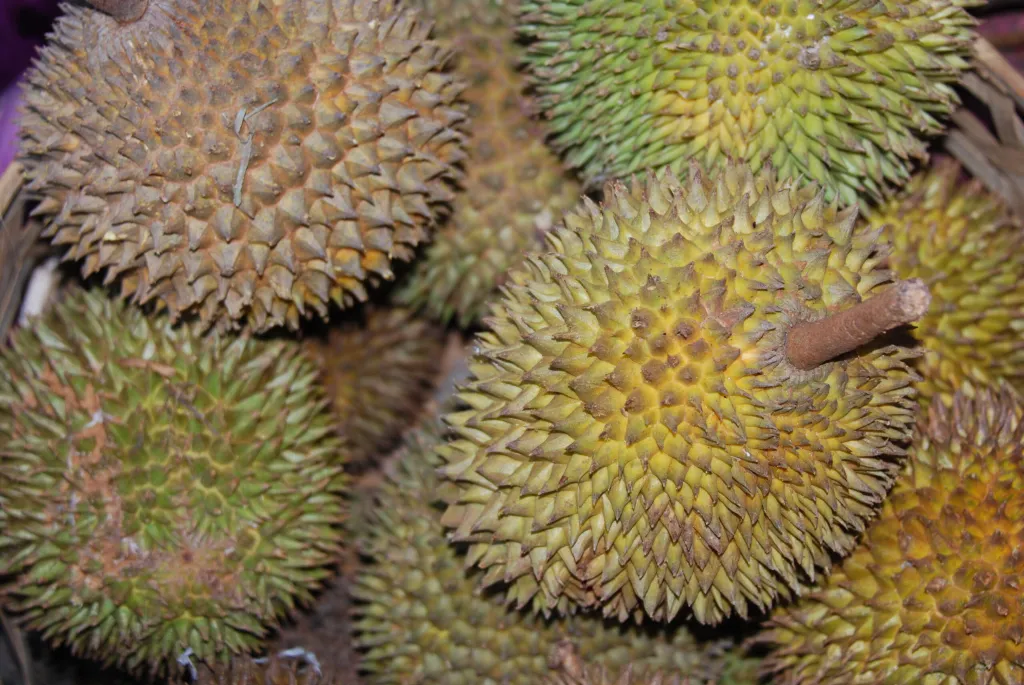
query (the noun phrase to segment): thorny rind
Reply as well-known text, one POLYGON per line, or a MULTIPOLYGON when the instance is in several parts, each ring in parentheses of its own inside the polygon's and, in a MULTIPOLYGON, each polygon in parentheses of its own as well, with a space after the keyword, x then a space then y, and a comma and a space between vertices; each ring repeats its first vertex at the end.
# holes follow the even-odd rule
POLYGON ((345 482, 342 455, 315 366, 302 355, 299 343, 200 335, 197 326, 172 327, 166 316, 152 317, 97 290, 77 291, 13 337, 12 348, 0 354, 0 571, 14 578, 2 591, 8 606, 52 644, 69 643, 73 652, 132 672, 158 675, 190 668, 179 657, 214 664, 257 649, 271 624, 312 598, 340 550, 345 482))
POLYGON ((40 202, 36 212, 47 223, 44 236, 65 250, 64 259, 78 261, 84 276, 102 272, 106 283, 118 282, 123 298, 168 310, 173 319, 197 315, 204 327, 261 332, 280 326, 296 331, 304 318, 328 319, 332 308, 347 308, 368 299, 370 290, 393 278, 394 263, 408 261, 449 209, 465 155, 466 114, 459 104, 464 83, 446 67, 452 54, 430 38, 431 22, 392 0, 349 0, 305 5, 293 12, 276 3, 152 0, 150 9, 139 22, 122 27, 94 11, 69 6, 27 78, 20 158, 27 170, 27 192, 40 202), (272 100, 273 106, 246 120, 251 129, 244 135, 232 125, 240 113, 272 100))

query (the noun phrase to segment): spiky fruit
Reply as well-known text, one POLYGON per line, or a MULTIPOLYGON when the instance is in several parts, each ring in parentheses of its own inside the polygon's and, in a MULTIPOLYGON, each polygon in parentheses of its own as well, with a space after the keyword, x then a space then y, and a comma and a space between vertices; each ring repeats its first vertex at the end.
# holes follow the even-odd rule
POLYGON ((232 660, 228 666, 215 670, 207 669, 197 670, 198 677, 194 685, 342 685, 342 681, 323 672, 315 655, 309 654, 302 649, 288 651, 283 655, 275 655, 258 659, 251 657, 240 657, 232 660))
POLYGON ((780 684, 892 685, 907 683, 948 683, 1018 685, 1024 682, 1024 596, 1019 585, 1024 574, 1024 425, 1024 404, 1005 382, 983 388, 955 392, 951 407, 937 402, 929 407, 928 421, 914 445, 907 467, 857 550, 835 569, 824 585, 792 607, 778 611, 764 639, 776 648, 767 660, 780 684))
POLYGON ((974 22, 965 8, 983 4, 981 0, 736 0, 523 0, 520 4, 521 29, 532 45, 527 59, 557 146, 588 181, 625 177, 644 169, 667 165, 680 173, 691 158, 709 167, 720 167, 728 157, 740 157, 757 169, 769 160, 784 178, 807 178, 824 187, 828 199, 837 196, 850 205, 860 198, 878 198, 908 177, 911 158, 926 158, 926 147, 920 136, 943 130, 943 118, 959 101, 951 86, 968 67, 974 22))
POLYGON ((486 331, 477 336, 470 381, 458 397, 469 407, 446 416, 459 437, 441 448, 447 478, 458 487, 443 520, 457 541, 470 543, 469 561, 487 570, 481 584, 509 583, 509 602, 562 613, 597 605, 608 616, 672 620, 684 607, 705 624, 763 607, 804 587, 831 564, 829 554, 847 552, 893 481, 916 408, 908 350, 893 346, 871 349, 804 371, 795 368, 786 353, 791 326, 848 308, 881 289, 891 275, 877 263, 885 256, 877 231, 855 230, 856 207, 840 210, 816 188, 778 181, 769 167, 756 174, 740 163, 708 176, 695 166, 684 184, 669 171, 631 184, 608 183, 601 208, 586 199, 549 236, 549 249, 513 271, 486 331))
POLYGON ((460 56, 455 68, 471 82, 465 93, 473 125, 464 191, 455 199, 453 216, 439 232, 415 266, 398 295, 403 303, 422 307, 445 322, 454 318, 460 326, 468 326, 486 313, 487 306, 510 266, 521 260, 524 253, 543 245, 543 236, 579 198, 580 188, 544 141, 544 132, 529 115, 530 105, 524 97, 525 78, 516 67, 519 54, 511 14, 492 0, 419 0, 437 17, 446 17, 438 36, 452 44, 460 56))
POLYGON ((307 602, 326 574, 340 544, 342 460, 316 370, 295 342, 200 336, 196 325, 172 327, 167 317, 148 317, 139 310, 94 290, 72 293, 48 313, 14 335, 11 348, 0 351, 0 573, 11 581, 1 591, 4 603, 53 644, 69 644, 73 652, 138 673, 162 674, 182 668, 176 662, 185 652, 208 664, 257 648, 269 625, 300 602, 307 602))
POLYGON ((915 332, 927 353, 920 359, 922 400, 928 400, 938 394, 948 405, 960 379, 972 377, 981 382, 991 378, 1006 378, 1020 390, 1024 384, 1024 226, 1012 216, 998 196, 986 190, 978 179, 963 183, 960 164, 946 157, 915 176, 899 197, 866 212, 867 221, 874 227, 884 227, 885 237, 895 245, 889 261, 892 268, 901 278, 920 278, 930 285, 936 305, 920 320, 915 332))
POLYGON ((325 336, 307 338, 306 347, 323 371, 323 381, 331 398, 339 434, 344 438, 351 465, 366 464, 381 456, 399 442, 403 431, 412 424, 429 392, 437 379, 438 363, 445 349, 445 331, 432 323, 417 317, 409 310, 397 308, 374 308, 360 313, 359 319, 331 328, 325 336))
POLYGON ((331 302, 343 308, 367 298, 367 289, 392 275, 393 262, 409 260, 453 195, 447 183, 460 175, 455 165, 464 157, 463 112, 456 103, 462 85, 444 66, 449 54, 428 37, 430 24, 392 0, 337 0, 329 4, 276 0, 151 0, 141 21, 125 25, 91 9, 68 8, 29 77, 20 157, 27 169, 28 187, 48 224, 45 235, 66 249, 66 258, 81 260, 83 273, 105 272, 108 282, 119 277, 122 296, 168 308, 172 316, 198 312, 204 324, 224 329, 250 325, 256 332, 282 325, 295 329, 303 318, 328 317, 331 302))
POLYGON ((438 463, 431 450, 436 440, 436 425, 415 435, 373 500, 356 507, 352 519, 353 534, 369 563, 360 569, 353 586, 353 597, 357 600, 355 629, 357 646, 365 652, 362 665, 368 684, 429 683, 433 685, 536 685, 548 672, 549 649, 564 637, 574 637, 584 654, 593 654, 597 663, 619 666, 629 662, 676 671, 711 676, 716 663, 707 657, 724 652, 724 645, 718 641, 700 646, 683 625, 652 633, 604 624, 599 617, 575 617, 546 621, 532 614, 513 612, 477 589, 472 571, 467 575, 463 558, 447 540, 440 520, 442 509, 432 503, 440 486, 435 470, 438 463))

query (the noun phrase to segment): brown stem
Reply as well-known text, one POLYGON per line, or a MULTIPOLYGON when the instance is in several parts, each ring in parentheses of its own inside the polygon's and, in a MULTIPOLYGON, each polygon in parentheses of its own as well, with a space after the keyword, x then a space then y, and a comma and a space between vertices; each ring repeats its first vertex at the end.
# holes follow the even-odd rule
POLYGON ((853 350, 894 328, 916 321, 924 315, 930 304, 931 296, 928 288, 920 278, 897 282, 883 292, 864 301, 849 309, 817 321, 800 323, 790 328, 786 343, 786 355, 791 365, 802 370, 809 370, 838 356, 853 350))
POLYGON ((87 0, 94 8, 111 16, 122 24, 134 22, 141 18, 145 13, 150 0, 87 0))

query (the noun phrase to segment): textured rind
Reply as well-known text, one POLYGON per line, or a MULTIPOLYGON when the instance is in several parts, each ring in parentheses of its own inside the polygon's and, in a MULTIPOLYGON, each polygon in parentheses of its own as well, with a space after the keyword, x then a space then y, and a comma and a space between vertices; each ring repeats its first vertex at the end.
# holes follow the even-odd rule
POLYGON ((551 647, 564 637, 572 637, 584 654, 594 655, 595 663, 619 666, 632 662, 641 666, 691 674, 702 684, 713 682, 718 662, 728 643, 718 640, 698 644, 683 625, 652 632, 608 624, 596 616, 544 620, 534 614, 513 612, 499 601, 478 590, 461 554, 447 541, 440 519, 443 510, 432 503, 443 486, 434 470, 439 462, 431 450, 441 429, 435 423, 414 434, 387 480, 374 495, 353 506, 352 534, 367 562, 359 571, 352 590, 356 602, 355 643, 363 651, 362 668, 367 685, 423 683, 434 685, 537 685, 549 672, 548 659, 551 647))
POLYGON ((768 161, 786 178, 807 178, 824 187, 828 198, 839 196, 846 204, 882 196, 908 178, 911 159, 927 157, 923 135, 942 131, 945 117, 959 101, 952 86, 968 68, 974 21, 964 9, 982 4, 981 0, 635 0, 523 0, 519 7, 520 29, 531 45, 527 62, 554 134, 553 143, 588 182, 596 183, 667 165, 679 173, 692 158, 709 167, 720 167, 729 156, 743 158, 756 169, 768 161))
POLYGON ((448 184, 462 176, 457 166, 465 157, 465 111, 457 103, 462 83, 446 69, 450 53, 428 38, 430 24, 392 0, 274 1, 152 0, 143 21, 123 27, 95 10, 69 7, 27 78, 20 159, 26 167, 28 192, 43 201, 38 211, 47 223, 45 234, 88 274, 103 272, 108 283, 119 279, 122 295, 138 303, 153 301, 176 317, 189 312, 221 330, 249 326, 258 333, 282 325, 295 330, 303 318, 328 318, 331 304, 344 308, 368 298, 367 289, 392 277, 393 262, 410 260, 455 196, 448 184))
POLYGON ((338 432, 345 441, 351 467, 375 461, 400 442, 402 433, 412 425, 436 380, 439 360, 445 348, 445 331, 434 323, 415 316, 410 310, 399 308, 372 307, 360 313, 359 319, 335 326, 322 337, 310 337, 305 343, 307 351, 323 370, 323 382, 331 399, 338 432))
POLYGON ((884 227, 884 237, 894 243, 889 265, 901 279, 920 278, 928 285, 934 301, 928 313, 918 321, 914 331, 926 352, 918 363, 924 381, 919 385, 923 403, 937 396, 948 405, 960 380, 970 377, 980 384, 995 378, 1005 378, 1019 390, 1024 388, 1024 226, 1011 214, 999 197, 986 189, 979 180, 963 181, 960 164, 946 157, 916 175, 898 197, 865 212, 866 220, 872 227, 884 227))
MULTIPOLYGON (((433 36, 443 43, 451 43, 456 50, 472 35, 486 28, 503 33, 514 26, 519 0, 408 0, 410 5, 424 11, 424 16, 433 22, 434 30, 433 36)), ((502 47, 502 52, 507 51, 510 46, 504 38, 496 45, 502 47)))
POLYGON ((1021 685, 1024 681, 1024 513, 1024 403, 1005 381, 965 393, 957 390, 950 407, 938 402, 931 404, 907 466, 860 546, 837 568, 823 585, 792 607, 778 611, 763 639, 775 649, 765 662, 778 673, 771 682, 783 685, 895 685, 911 684, 1021 685))
POLYGON ((227 667, 215 670, 205 669, 198 671, 199 678, 195 681, 195 685, 343 685, 343 681, 323 672, 318 662, 307 659, 306 654, 297 654, 292 656, 275 655, 258 659, 251 657, 240 657, 232 660, 227 667))
POLYGON ((508 601, 548 613, 600 606, 606 616, 669 621, 683 610, 711 625, 734 613, 744 617, 806 587, 833 564, 830 555, 847 553, 893 481, 913 425, 915 375, 905 362, 914 354, 903 347, 878 345, 804 373, 789 365, 782 348, 790 325, 846 309, 882 289, 892 274, 879 266, 887 248, 875 231, 855 229, 856 208, 840 209, 812 187, 777 181, 770 167, 755 175, 739 162, 708 176, 695 166, 684 184, 668 170, 627 185, 609 182, 602 207, 584 199, 548 237, 549 249, 513 270, 484 332, 475 338, 470 378, 458 396, 467 408, 446 415, 457 436, 440 448, 446 478, 456 486, 444 518, 454 540, 470 543, 470 562, 487 570, 481 585, 508 584, 508 601))
POLYGON ((217 663, 258 648, 269 627, 299 603, 307 603, 328 573, 341 544, 343 459, 315 368, 294 343, 199 335, 196 326, 172 327, 166 316, 148 317, 137 309, 94 290, 73 293, 30 326, 18 331, 0 359, 0 573, 8 581, 1 591, 6 606, 52 644, 69 644, 73 652, 139 674, 181 672, 177 660, 188 648, 197 662, 217 663))
POLYGON ((665 676, 659 672, 653 674, 637 673, 630 665, 619 669, 610 669, 606 667, 594 668, 588 668, 578 675, 572 675, 561 672, 544 680, 543 685, 689 685, 701 682, 678 674, 671 676, 665 676))
POLYGON ((524 94, 525 78, 516 65, 521 51, 515 40, 512 12, 491 0, 418 0, 439 21, 437 35, 459 54, 454 68, 470 83, 464 94, 473 124, 466 178, 454 204, 453 214, 427 247, 397 295, 402 303, 418 306, 445 322, 454 319, 461 326, 470 326, 484 315, 509 267, 521 260, 525 252, 543 247, 543 236, 578 199, 582 190, 545 142, 545 132, 529 114, 533 105, 524 94))
POLYGON ((666 676, 664 672, 630 663, 620 667, 613 667, 586 663, 571 640, 562 640, 553 649, 549 659, 549 666, 554 671, 544 678, 542 685, 697 685, 706 681, 695 677, 685 676, 679 673, 666 676))

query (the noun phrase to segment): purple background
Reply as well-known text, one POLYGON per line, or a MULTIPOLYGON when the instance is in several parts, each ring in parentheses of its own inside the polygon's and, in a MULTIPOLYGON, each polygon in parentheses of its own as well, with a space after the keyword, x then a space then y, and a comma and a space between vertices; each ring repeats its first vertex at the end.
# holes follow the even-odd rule
POLYGON ((0 0, 0 174, 7 167, 14 155, 16 147, 16 118, 19 95, 17 79, 30 64, 52 21, 59 13, 58 0, 0 0))

